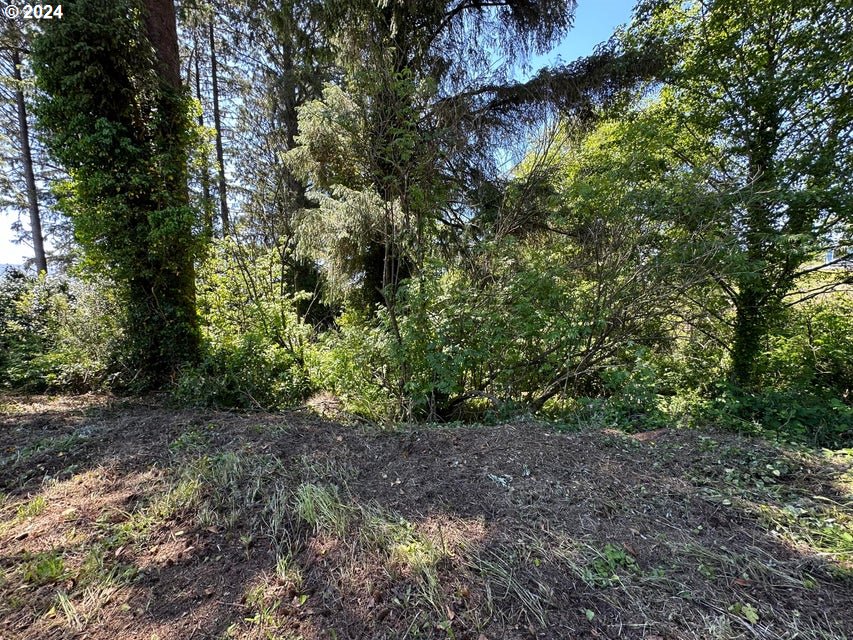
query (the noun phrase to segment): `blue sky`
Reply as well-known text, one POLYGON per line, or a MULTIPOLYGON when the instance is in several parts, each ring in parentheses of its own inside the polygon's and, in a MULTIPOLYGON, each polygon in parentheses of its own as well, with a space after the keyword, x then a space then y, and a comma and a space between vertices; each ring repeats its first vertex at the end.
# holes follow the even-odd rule
MULTIPOLYGON (((559 60, 568 62, 591 53, 597 44, 608 39, 617 26, 628 22, 634 4, 633 0, 579 0, 573 28, 561 42, 552 51, 545 55, 534 57, 529 63, 531 74, 543 66, 548 66, 559 60)), ((14 214, 0 215, 0 263, 20 264, 24 256, 32 256, 32 249, 24 245, 15 245, 11 242, 12 234, 10 227, 15 218, 14 214)), ((26 212, 22 213, 27 220, 26 212)))
POLYGON ((575 15, 574 25, 559 45, 546 55, 534 57, 529 63, 533 72, 544 66, 548 66, 560 60, 565 63, 590 54, 598 44, 607 40, 618 26, 628 23, 636 0, 579 0, 575 15))

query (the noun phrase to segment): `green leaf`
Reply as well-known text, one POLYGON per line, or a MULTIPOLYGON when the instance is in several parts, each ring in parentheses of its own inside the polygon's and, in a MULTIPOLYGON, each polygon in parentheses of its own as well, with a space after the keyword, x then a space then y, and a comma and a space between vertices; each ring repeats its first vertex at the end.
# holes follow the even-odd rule
POLYGON ((742 616, 751 624, 756 624, 760 619, 757 611, 749 604, 742 606, 741 611, 742 616))

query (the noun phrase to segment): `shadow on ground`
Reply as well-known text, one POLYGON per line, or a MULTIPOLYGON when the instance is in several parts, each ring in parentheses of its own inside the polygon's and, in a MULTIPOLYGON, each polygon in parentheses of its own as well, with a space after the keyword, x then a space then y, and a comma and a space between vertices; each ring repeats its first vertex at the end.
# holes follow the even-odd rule
POLYGON ((90 398, 6 398, 0 426, 0 638, 46 638, 286 638, 323 639, 390 638, 843 638, 853 626, 853 526, 849 456, 786 448, 723 433, 665 430, 634 436, 602 430, 563 434, 533 422, 485 427, 408 428, 390 432, 326 422, 306 413, 275 415, 173 410, 155 403, 90 398))

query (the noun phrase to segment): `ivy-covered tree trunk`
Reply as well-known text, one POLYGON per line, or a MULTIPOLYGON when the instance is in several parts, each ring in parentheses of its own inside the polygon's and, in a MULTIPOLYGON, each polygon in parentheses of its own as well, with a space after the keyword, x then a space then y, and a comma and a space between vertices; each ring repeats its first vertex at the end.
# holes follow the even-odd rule
POLYGON ((756 361, 761 352, 761 343, 767 331, 766 312, 762 292, 753 287, 745 287, 739 294, 737 304, 731 370, 732 381, 740 388, 747 389, 751 387, 755 377, 756 361))
POLYGON ((147 35, 155 54, 157 74, 159 78, 159 129, 156 133, 160 153, 166 162, 160 179, 164 182, 164 188, 157 190, 159 197, 155 205, 159 212, 185 212, 165 221, 165 231, 177 223, 178 241, 167 247, 171 255, 152 265, 151 291, 139 291, 137 299, 146 303, 141 311, 149 322, 151 350, 140 354, 143 364, 158 379, 173 374, 178 366, 195 358, 199 345, 198 323, 195 300, 195 276, 192 237, 193 233, 187 182, 187 146, 179 143, 186 140, 186 131, 189 125, 186 91, 182 85, 175 9, 173 0, 144 0, 144 19, 147 35))
POLYGON ((33 44, 33 58, 38 84, 43 94, 36 108, 48 145, 73 178, 62 191, 59 206, 72 218, 76 237, 92 263, 113 277, 123 292, 126 307, 125 338, 130 374, 136 386, 161 388, 183 364, 197 357, 199 334, 195 303, 194 236, 195 212, 190 208, 187 186, 187 154, 194 130, 187 94, 181 84, 174 7, 171 0, 78 0, 66 3, 63 19, 50 22, 33 44))

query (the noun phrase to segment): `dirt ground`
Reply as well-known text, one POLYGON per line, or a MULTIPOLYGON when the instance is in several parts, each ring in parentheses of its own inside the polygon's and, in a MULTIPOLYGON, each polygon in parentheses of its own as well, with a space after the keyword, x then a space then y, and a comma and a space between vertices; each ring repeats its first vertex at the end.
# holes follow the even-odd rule
POLYGON ((176 640, 226 638, 300 639, 421 638, 471 639, 644 638, 651 640, 691 638, 849 638, 853 630, 853 451, 813 451, 725 433, 672 428, 632 435, 603 428, 562 433, 553 426, 528 420, 499 426, 408 426, 393 430, 327 421, 307 410, 275 415, 179 410, 158 402, 85 395, 81 397, 0 397, 0 639, 176 640))

